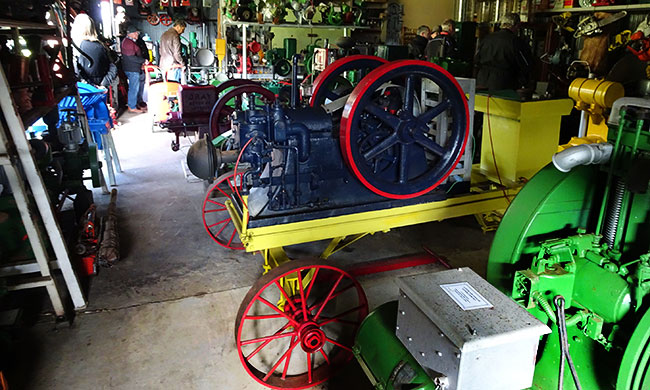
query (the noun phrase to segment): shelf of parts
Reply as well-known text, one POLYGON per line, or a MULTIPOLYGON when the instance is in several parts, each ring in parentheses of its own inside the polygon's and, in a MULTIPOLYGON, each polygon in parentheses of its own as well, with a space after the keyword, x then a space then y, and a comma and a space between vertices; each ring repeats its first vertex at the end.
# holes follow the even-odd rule
POLYGON ((0 19, 0 27, 9 28, 29 29, 50 30, 55 29, 55 27, 51 25, 44 23, 24 21, 15 20, 7 19, 0 19))
POLYGON ((266 23, 262 24, 255 22, 236 21, 226 20, 225 23, 227 25, 243 25, 248 26, 271 27, 280 27, 301 28, 310 29, 314 28, 319 29, 371 29, 367 26, 343 25, 314 24, 308 24, 286 23, 280 24, 266 23))
POLYGON ((631 12, 641 12, 650 10, 650 4, 631 4, 627 5, 623 5, 603 6, 591 7, 561 8, 557 8, 545 10, 540 10, 535 12, 536 15, 553 14, 568 12, 573 13, 588 13, 593 12, 616 11, 621 11, 625 10, 631 12))

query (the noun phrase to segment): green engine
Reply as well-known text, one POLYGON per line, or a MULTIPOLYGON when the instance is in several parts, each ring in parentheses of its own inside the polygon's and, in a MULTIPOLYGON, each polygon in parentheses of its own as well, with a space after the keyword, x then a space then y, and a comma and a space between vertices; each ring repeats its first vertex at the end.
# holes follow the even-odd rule
MULTIPOLYGON (((527 310, 532 315, 552 329, 551 333, 541 337, 536 358, 532 389, 553 390, 650 390, 650 315, 648 294, 650 290, 650 196, 648 192, 650 181, 650 100, 622 99, 615 104, 611 116, 608 143, 576 146, 554 156, 554 164, 550 164, 528 182, 509 207, 496 234, 488 262, 488 281, 527 310)), ((395 336, 395 308, 385 305, 369 316, 359 330, 355 354, 376 388, 411 388, 437 390, 447 387, 434 384, 395 336), (384 337, 381 343, 372 343, 373 335, 384 337), (401 375, 407 367, 410 375, 401 375)))
POLYGON ((534 389, 558 389, 562 380, 564 389, 576 389, 579 382, 582 389, 642 390, 650 388, 650 378, 647 373, 650 356, 650 318, 647 295, 650 290, 650 198, 647 193, 650 176, 650 106, 646 99, 629 102, 616 116, 621 104, 611 114, 608 144, 582 145, 554 156, 555 168, 550 164, 527 184, 510 206, 495 237, 488 264, 488 280, 523 306, 537 318, 551 326, 553 333, 542 339, 535 371, 534 389), (576 381, 568 366, 560 380, 562 358, 558 324, 565 321, 568 355, 573 363, 576 381), (560 318, 555 300, 558 295, 564 297, 566 314, 560 318))

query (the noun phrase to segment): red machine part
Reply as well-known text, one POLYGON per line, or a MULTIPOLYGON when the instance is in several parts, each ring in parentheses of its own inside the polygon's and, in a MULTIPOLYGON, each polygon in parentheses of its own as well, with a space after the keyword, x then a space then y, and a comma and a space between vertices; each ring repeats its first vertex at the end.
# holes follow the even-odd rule
POLYGON ((253 53, 258 53, 261 49, 261 44, 256 41, 252 41, 248 43, 248 50, 253 53))
POLYGON ((219 136, 223 132, 228 130, 222 125, 225 125, 229 115, 233 113, 235 109, 240 110, 243 102, 242 99, 244 94, 250 97, 258 97, 269 103, 275 102, 276 96, 272 92, 256 84, 252 85, 248 84, 239 86, 229 91, 219 98, 212 110, 210 117, 210 129, 213 139, 219 136), (227 104, 234 99, 234 109, 227 104))
POLYGON ((240 359, 246 370, 257 382, 273 389, 303 389, 315 386, 325 381, 347 364, 353 356, 352 349, 355 334, 361 322, 368 313, 367 299, 359 283, 348 273, 322 260, 308 259, 291 261, 273 269, 259 279, 251 288, 239 308, 235 326, 236 341, 240 359), (277 304, 279 298, 282 303, 280 309, 277 304))
MULTIPOLYGON (((238 73, 243 73, 243 55, 239 53, 238 57, 238 61, 237 66, 236 68, 238 73)), ((252 73, 253 67, 252 61, 250 56, 247 56, 246 67, 247 73, 252 73)))
POLYGON ((630 36, 630 42, 626 48, 635 55, 639 60, 644 61, 650 61, 650 37, 645 37, 643 31, 637 31, 630 36))
POLYGON ((168 7, 169 5, 169 0, 160 0, 160 5, 161 9, 163 7, 168 7))
POLYGON ((379 66, 360 81, 348 98, 341 118, 340 143, 344 159, 355 176, 369 189, 379 195, 394 199, 409 199, 428 193, 444 181, 451 173, 462 157, 469 134, 469 112, 464 92, 453 76, 436 64, 415 60, 401 60, 379 66), (415 104, 418 87, 424 80, 438 84, 443 99, 439 104, 416 115, 415 104), (430 127, 439 115, 450 115, 450 135, 443 145, 437 143, 430 133, 430 127), (381 98, 399 104, 394 107, 389 104, 382 106, 377 103, 381 98), (392 95, 387 85, 394 85, 393 89, 399 92, 392 95), (414 155, 418 158, 408 158, 414 155))
POLYGON ((238 232, 234 225, 226 207, 226 200, 234 201, 235 186, 240 185, 243 172, 236 175, 231 171, 220 176, 212 187, 208 191, 204 200, 202 210, 203 221, 205 229, 213 240, 220 245, 226 248, 236 250, 243 250, 244 246, 239 238, 238 232))
MULTIPOLYGON (((339 87, 341 83, 346 81, 343 77, 345 72, 355 70, 365 70, 369 71, 388 62, 388 61, 380 57, 364 55, 352 55, 340 59, 334 62, 316 77, 313 85, 312 94, 309 102, 311 107, 319 106, 327 100, 333 101, 345 95, 345 92, 352 92, 350 91, 339 91, 339 87)), ((350 83, 349 87, 352 87, 350 83)))
POLYGON ((160 19, 157 14, 151 14, 147 16, 147 21, 153 26, 155 26, 159 24, 160 23, 160 19))
POLYGON ((87 277, 88 276, 96 274, 96 262, 98 246, 98 235, 95 229, 96 206, 93 203, 85 213, 82 221, 77 244, 75 248, 76 252, 81 258, 82 269, 87 277))
POLYGON ((160 14, 159 17, 160 23, 165 26, 167 26, 171 25, 173 20, 169 14, 160 14))

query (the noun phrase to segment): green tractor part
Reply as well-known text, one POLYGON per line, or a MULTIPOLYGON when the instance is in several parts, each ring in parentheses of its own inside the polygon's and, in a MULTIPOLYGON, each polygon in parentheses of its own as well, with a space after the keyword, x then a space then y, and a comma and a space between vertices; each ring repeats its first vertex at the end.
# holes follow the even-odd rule
POLYGON ((398 307, 398 301, 391 301, 380 306, 366 317, 358 331, 353 349, 354 354, 363 370, 376 390, 410 389, 415 390, 436 390, 436 386, 432 380, 395 335, 398 307))
MULTIPOLYGON (((557 324, 561 321, 553 298, 559 295, 565 298, 567 336, 570 354, 582 389, 617 390, 635 390, 650 389, 648 366, 650 362, 650 314, 647 297, 650 290, 650 218, 650 197, 647 192, 650 149, 649 109, 629 106, 622 112, 617 125, 610 124, 608 143, 597 147, 611 147, 609 162, 603 165, 581 165, 564 174, 550 164, 530 180, 510 205, 495 236, 488 263, 488 280, 527 309, 533 315, 552 328, 553 333, 542 338, 534 379, 534 389, 557 389, 559 384, 559 368, 562 363, 557 324)), ((566 369, 563 377, 564 389, 572 390, 577 388, 570 371, 566 369)))

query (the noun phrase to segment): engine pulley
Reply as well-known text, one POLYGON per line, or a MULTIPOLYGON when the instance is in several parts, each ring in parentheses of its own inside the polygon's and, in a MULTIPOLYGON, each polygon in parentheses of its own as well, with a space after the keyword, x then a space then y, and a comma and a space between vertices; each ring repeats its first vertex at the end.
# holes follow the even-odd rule
POLYGON ((433 190, 449 176, 462 157, 469 134, 469 112, 465 94, 453 76, 436 64, 415 60, 401 60, 382 65, 371 72, 356 86, 346 102, 341 121, 340 144, 343 157, 353 174, 369 189, 375 193, 388 198, 399 199, 413 198, 433 190), (436 106, 428 107, 418 99, 423 83, 436 84, 439 92, 439 101, 436 106), (441 132, 445 132, 445 137, 440 137, 441 132))

